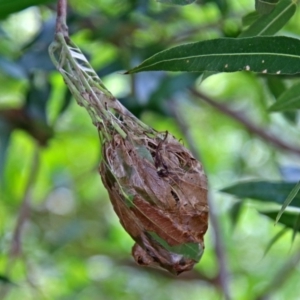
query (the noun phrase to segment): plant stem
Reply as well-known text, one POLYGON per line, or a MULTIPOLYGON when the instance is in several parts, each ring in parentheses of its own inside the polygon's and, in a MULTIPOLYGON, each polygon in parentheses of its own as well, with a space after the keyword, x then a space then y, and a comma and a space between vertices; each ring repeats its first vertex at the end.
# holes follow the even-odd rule
POLYGON ((248 131, 258 136, 264 140, 272 144, 279 149, 281 149, 295 154, 300 157, 300 148, 289 144, 276 137, 270 133, 266 130, 260 127, 253 123, 249 120, 243 115, 232 110, 224 104, 219 103, 201 92, 191 88, 190 90, 193 95, 202 100, 224 114, 243 125, 248 131))
POLYGON ((56 34, 58 33, 62 33, 65 38, 69 38, 68 32, 68 28, 66 23, 67 11, 67 0, 58 0, 57 5, 57 11, 56 30, 56 34))
MULTIPOLYGON (((13 233, 10 251, 9 250, 8 261, 6 268, 5 274, 8 278, 16 260, 22 253, 22 233, 25 222, 28 220, 30 213, 30 206, 31 194, 32 188, 36 179, 37 174, 39 166, 39 148, 37 145, 33 154, 32 164, 30 168, 30 172, 28 176, 28 180, 25 189, 15 228, 13 233)), ((4 299, 10 289, 11 285, 3 286, 0 292, 0 299, 4 299)))
MULTIPOLYGON (((209 216, 212 229, 214 236, 214 240, 215 252, 218 262, 219 272, 217 277, 225 298, 227 300, 231 300, 229 289, 229 273, 227 267, 227 262, 224 243, 222 238, 220 225, 216 211, 214 203, 210 197, 208 198, 209 208, 209 216)), ((179 113, 177 105, 175 101, 171 102, 170 109, 181 131, 187 142, 189 148, 196 159, 200 162, 200 156, 198 150, 192 137, 188 125, 179 113)))

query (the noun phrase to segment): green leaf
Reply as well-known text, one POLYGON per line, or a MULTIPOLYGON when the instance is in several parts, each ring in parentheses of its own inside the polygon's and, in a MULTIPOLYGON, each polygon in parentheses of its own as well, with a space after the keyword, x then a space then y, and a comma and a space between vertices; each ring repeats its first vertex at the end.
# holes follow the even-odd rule
POLYGON ((0 186, 5 183, 4 182, 4 174, 5 166, 8 150, 9 145, 11 136, 11 134, 13 130, 11 127, 1 115, 1 110, 0 112, 0 186))
POLYGON ((269 109, 269 111, 274 111, 272 112, 279 111, 284 111, 291 110, 300 109, 300 83, 297 83, 283 93, 278 99, 269 109))
POLYGON ((275 224, 277 224, 281 216, 285 210, 287 206, 289 206, 291 203, 295 198, 299 192, 300 188, 300 180, 291 191, 284 202, 275 220, 275 224))
POLYGON ((279 31, 289 20, 294 14, 296 10, 296 4, 294 0, 281 0, 276 6, 274 10, 269 14, 263 15, 246 30, 241 33, 240 37, 260 36, 269 35, 273 35, 279 31))
POLYGON ((242 17, 242 25, 245 27, 249 26, 257 20, 260 16, 257 11, 253 11, 242 17))
POLYGON ((185 258, 189 258, 195 260, 195 261, 199 261, 203 253, 203 249, 201 247, 199 243, 188 243, 180 245, 172 246, 169 245, 165 240, 160 237, 154 232, 149 232, 149 235, 162 246, 167 250, 173 253, 182 254, 185 258))
POLYGON ((4 283, 5 284, 15 284, 5 275, 1 275, 0 273, 0 282, 4 283))
POLYGON ((255 0, 255 7, 256 11, 260 14, 267 14, 271 12, 274 8, 278 2, 278 0, 255 0))
MULTIPOLYGON (((274 202, 282 205, 295 185, 295 183, 285 182, 279 182, 257 181, 247 181, 249 182, 244 182, 222 189, 221 191, 235 196, 241 198, 249 198, 265 202, 274 202)), ((293 202, 293 206, 300 207, 300 194, 298 193, 294 198, 293 202)))
POLYGON ((156 1, 164 4, 182 5, 187 5, 192 3, 196 1, 194 0, 158 0, 156 1))
MULTIPOLYGON (((294 229, 295 227, 296 222, 297 224, 298 214, 296 213, 288 212, 284 212, 284 213, 281 218, 280 217, 279 223, 291 229, 294 229)), ((270 212, 259 212, 259 213, 268 217, 273 220, 275 220, 277 216, 277 212, 276 211, 272 211, 270 212)), ((300 231, 300 229, 298 226, 298 231, 300 231)))
POLYGON ((241 213, 244 203, 241 201, 239 201, 234 204, 229 211, 229 216, 233 227, 235 227, 240 217, 241 213))
POLYGON ((296 74, 300 72, 300 40, 292 38, 280 36, 274 37, 256 37, 236 39, 228 38, 223 38, 193 43, 177 46, 158 53, 144 61, 143 63, 127 72, 128 74, 145 71, 163 70, 168 71, 177 71, 200 72, 206 71, 227 72, 232 72, 246 70, 259 73, 278 74, 296 74))
MULTIPOLYGON (((266 80, 267 79, 266 83, 269 90, 277 101, 278 101, 279 98, 287 89, 285 82, 277 76, 267 76, 266 80)), ((283 113, 283 114, 285 118, 294 124, 296 124, 297 120, 297 113, 294 111, 287 111, 283 113)))
POLYGON ((0 19, 2 19, 13 13, 17 12, 26 8, 31 7, 29 6, 39 5, 52 2, 57 2, 53 0, 8 0, 10 1, 4 0, 0 0, 0 19))

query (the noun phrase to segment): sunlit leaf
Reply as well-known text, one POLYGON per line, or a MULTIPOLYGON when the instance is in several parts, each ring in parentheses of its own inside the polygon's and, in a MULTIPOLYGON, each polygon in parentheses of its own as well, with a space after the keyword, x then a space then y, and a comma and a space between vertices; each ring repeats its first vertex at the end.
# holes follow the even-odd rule
POLYGON ((289 20, 294 14, 296 10, 296 5, 295 1, 291 0, 281 0, 276 6, 274 10, 269 14, 263 15, 248 28, 248 29, 241 33, 240 37, 260 36, 267 35, 273 35, 281 29, 289 20))
POLYGON ((296 236, 300 228, 300 215, 299 213, 295 221, 294 225, 292 238, 292 242, 294 242, 296 236))
POLYGON ((300 83, 297 83, 283 93, 278 99, 269 109, 271 111, 284 111, 291 110, 300 109, 300 83))
MULTIPOLYGON (((265 202, 274 202, 282 205, 295 185, 295 183, 285 182, 279 182, 257 181, 248 181, 244 182, 238 183, 232 186, 222 189, 221 191, 235 196, 241 198, 249 198, 265 202)), ((293 202, 293 206, 300 207, 300 194, 298 193, 294 198, 293 202)))
POLYGON ((5 275, 1 275, 0 273, 0 283, 3 282, 1 283, 10 284, 14 284, 10 279, 10 278, 5 275))
POLYGON ((278 222, 281 216, 285 210, 287 206, 289 206, 293 200, 294 200, 298 193, 300 189, 300 180, 291 191, 284 202, 275 220, 275 225, 278 222))
POLYGON ((138 66, 128 71, 127 73, 133 73, 145 71, 153 71, 157 70, 174 71, 203 72, 203 71, 232 72, 244 70, 268 74, 296 74, 300 72, 300 40, 292 38, 280 36, 274 37, 256 37, 236 39, 228 38, 223 38, 193 43, 177 46, 158 53, 143 62, 138 66))
POLYGON ((265 256, 276 242, 287 232, 288 232, 287 228, 284 227, 284 228, 275 235, 269 242, 264 252, 264 256, 265 256))
MULTIPOLYGON (((279 98, 287 89, 285 82, 279 77, 277 76, 267 76, 267 81, 266 79, 267 86, 269 90, 277 101, 278 101, 279 98)), ((283 114, 285 118, 294 124, 295 124, 297 120, 297 116, 296 112, 292 111, 287 111, 283 113, 283 114)))

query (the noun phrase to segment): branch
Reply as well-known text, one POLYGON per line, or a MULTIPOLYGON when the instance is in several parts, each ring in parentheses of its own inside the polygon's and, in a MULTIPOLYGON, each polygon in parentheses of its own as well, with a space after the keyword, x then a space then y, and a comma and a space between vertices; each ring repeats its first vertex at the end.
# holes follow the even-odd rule
POLYGON ((62 33, 65 38, 67 38, 69 37, 68 32, 68 28, 66 23, 67 11, 67 0, 58 0, 57 7, 57 11, 56 30, 56 34, 58 33, 62 33))
POLYGON ((15 229, 13 235, 11 247, 9 255, 11 259, 12 259, 18 256, 22 253, 22 244, 21 246, 22 231, 23 227, 29 216, 30 212, 30 205, 31 191, 35 181, 38 170, 39 164, 39 149, 37 146, 34 152, 32 164, 30 168, 30 171, 27 184, 25 188, 24 195, 21 206, 15 229))
POLYGON ((300 156, 300 148, 290 145, 283 141, 279 139, 266 130, 260 127, 253 123, 244 116, 239 113, 232 110, 225 105, 217 102, 206 95, 192 88, 191 87, 190 91, 193 95, 207 103, 219 111, 233 119, 241 124, 250 132, 258 136, 267 142, 278 148, 295 154, 300 156))
MULTIPOLYGON (((214 242, 215 251, 218 262, 219 267, 219 271, 217 279, 222 290, 226 300, 231 299, 229 291, 229 273, 227 267, 227 261, 225 253, 225 248, 223 240, 221 234, 220 226, 218 218, 214 204, 210 197, 208 200, 209 204, 209 216, 212 229, 214 236, 215 244, 214 242)), ((176 101, 171 102, 170 109, 181 131, 187 142, 189 148, 197 160, 201 161, 200 156, 198 152, 197 147, 190 133, 189 127, 185 120, 180 115, 178 111, 176 101)))
MULTIPOLYGON (((22 255, 22 233, 25 223, 28 219, 30 214, 30 207, 31 191, 35 181, 39 166, 39 149, 36 145, 36 148, 33 154, 33 159, 32 164, 30 168, 30 172, 28 176, 28 180, 24 191, 24 195, 22 200, 20 209, 19 214, 17 218, 17 222, 13 234, 12 239, 11 246, 8 257, 8 262, 6 266, 6 270, 5 274, 8 278, 15 262, 16 258, 22 255)), ((11 285, 3 286, 0 292, 0 299, 4 299, 10 289, 11 285)))

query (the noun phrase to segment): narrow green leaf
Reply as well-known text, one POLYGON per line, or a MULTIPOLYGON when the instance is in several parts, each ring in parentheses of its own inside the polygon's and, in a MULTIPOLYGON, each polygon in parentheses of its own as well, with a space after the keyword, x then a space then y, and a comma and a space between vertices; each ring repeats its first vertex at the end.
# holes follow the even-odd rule
POLYGON ((241 201, 237 202, 231 207, 231 208, 229 212, 229 216, 233 227, 235 227, 238 221, 241 214, 241 213, 244 203, 241 201))
POLYGON ((253 11, 242 17, 242 25, 245 27, 249 26, 257 20, 260 16, 257 11, 253 11))
POLYGON ((268 35, 273 35, 279 31, 289 20, 294 14, 296 10, 296 4, 294 0, 281 0, 276 6, 274 10, 269 14, 263 15, 246 30, 241 33, 239 37, 261 36, 268 35))
MULTIPOLYGON (((288 212, 284 212, 278 223, 282 224, 291 229, 294 229, 295 227, 295 223, 297 222, 298 214, 296 213, 288 212)), ((270 211, 272 212, 259 212, 259 213, 268 217, 273 220, 275 220, 277 216, 278 212, 274 211, 270 211)), ((298 233, 300 230, 299 229, 298 227, 298 233)))
POLYGON ((193 43, 186 44, 168 49, 158 53, 146 60, 138 66, 128 71, 128 74, 146 71, 156 71, 160 70, 171 71, 177 71, 200 72, 206 71, 225 72, 232 72, 244 70, 268 74, 295 74, 300 73, 300 40, 288 37, 278 36, 274 37, 256 37, 236 39, 228 38, 223 38, 193 43))
POLYGON ((290 205, 293 200, 294 200, 298 193, 300 189, 300 180, 291 191, 284 202, 275 220, 275 224, 279 223, 278 222, 278 221, 288 205, 290 205))
POLYGON ((57 2, 54 0, 9 0, 11 1, 4 0, 0 0, 0 19, 2 19, 13 13, 17 12, 26 8, 31 7, 29 6, 39 5, 52 2, 57 2))
POLYGON ((288 232, 286 227, 285 227, 275 235, 269 242, 264 252, 264 255, 262 256, 265 256, 276 242, 287 232, 288 232))
MULTIPOLYGON (((283 204, 290 192, 294 187, 296 183, 284 182, 279 182, 257 181, 249 181, 247 182, 242 182, 232 186, 222 189, 221 191, 235 196, 241 198, 249 198, 257 200, 264 202, 274 202, 279 204, 283 204)), ((294 198, 293 202, 293 206, 300 207, 300 194, 298 193, 294 198)))
POLYGON ((255 7, 256 11, 260 14, 267 14, 271 12, 274 8, 278 1, 279 0, 255 0, 255 7))
POLYGON ((199 261, 203 253, 203 249, 200 249, 200 245, 197 243, 188 243, 180 245, 172 246, 169 245, 164 239, 160 238, 157 234, 153 232, 149 232, 150 236, 162 246, 167 250, 171 252, 183 255, 184 257, 192 259, 196 261, 199 261))
POLYGON ((278 99, 269 109, 269 111, 274 111, 272 112, 279 111, 283 111, 300 109, 300 83, 297 83, 283 93, 278 99))
MULTIPOLYGON (((278 101, 279 98, 287 89, 285 82, 279 77, 277 76, 267 76, 267 80, 266 82, 269 90, 277 101, 278 101)), ((287 111, 283 113, 283 114, 286 119, 291 122, 295 125, 297 121, 297 113, 294 111, 287 111)))
POLYGON ((266 80, 267 86, 269 90, 276 99, 277 99, 285 92, 287 88, 285 82, 280 78, 281 77, 269 75, 271 76, 266 76, 266 80))
POLYGON ((194 0, 158 0, 156 1, 164 4, 182 5, 187 5, 192 3, 196 1, 194 0))
POLYGON ((5 284, 15 284, 5 275, 1 275, 0 273, 0 282, 4 283, 5 284))

